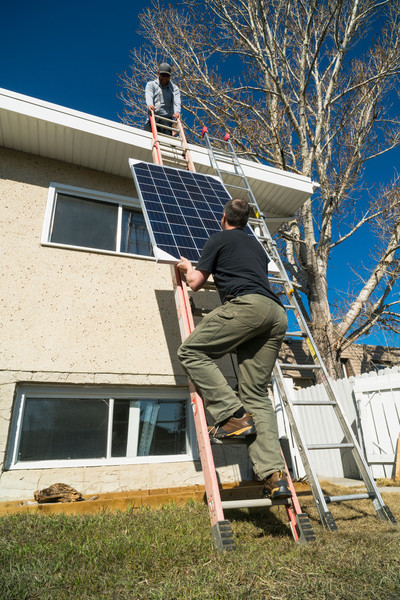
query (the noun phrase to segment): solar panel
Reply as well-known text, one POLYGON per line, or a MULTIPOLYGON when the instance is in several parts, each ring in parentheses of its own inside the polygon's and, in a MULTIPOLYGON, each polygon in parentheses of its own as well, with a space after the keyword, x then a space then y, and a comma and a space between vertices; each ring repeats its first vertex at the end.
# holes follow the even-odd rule
POLYGON ((205 243, 210 235, 221 230, 221 220, 223 209, 230 196, 219 178, 212 176, 144 162, 137 162, 131 159, 130 164, 156 259, 161 262, 177 263, 182 255, 193 262, 197 262, 205 243))

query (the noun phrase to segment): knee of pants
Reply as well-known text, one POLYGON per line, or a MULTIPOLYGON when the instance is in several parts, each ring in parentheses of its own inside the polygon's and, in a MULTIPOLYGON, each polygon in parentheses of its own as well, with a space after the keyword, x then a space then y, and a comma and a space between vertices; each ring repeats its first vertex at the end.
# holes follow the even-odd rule
POLYGON ((202 355, 202 354, 197 352, 191 348, 186 346, 184 342, 179 348, 177 352, 178 359, 179 359, 182 365, 186 368, 197 362, 202 355))
POLYGON ((184 344, 182 344, 179 348, 177 352, 177 353, 178 358, 183 366, 185 363, 189 358, 189 354, 184 344))

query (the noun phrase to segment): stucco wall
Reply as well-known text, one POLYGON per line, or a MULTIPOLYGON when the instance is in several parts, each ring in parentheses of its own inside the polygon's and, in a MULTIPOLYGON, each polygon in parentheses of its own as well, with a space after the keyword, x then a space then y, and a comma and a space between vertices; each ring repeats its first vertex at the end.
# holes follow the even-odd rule
POLYGON ((171 376, 177 368, 176 349, 180 341, 172 292, 170 267, 150 260, 55 248, 42 246, 40 242, 49 185, 51 181, 107 192, 135 197, 135 189, 132 181, 18 153, 1 150, 0 158, 2 174, 0 216, 2 233, 0 261, 2 275, 0 305, 2 320, 2 334, 0 344, 0 360, 3 369, 17 370, 125 373, 154 373, 171 376))
MULTIPOLYGON (((85 494, 97 494, 101 493, 189 486, 205 484, 199 460, 187 460, 185 461, 138 464, 133 464, 35 469, 21 469, 2 471, 0 479, 0 501, 21 500, 32 500, 34 492, 57 482, 67 483, 85 494)), ((11 371, 1 373, 0 384, 0 465, 4 460, 6 447, 16 386, 19 382, 100 385, 107 384, 131 386, 160 385, 160 378, 149 375, 143 376, 132 374, 118 375, 108 374, 54 373, 11 371)), ((221 482, 235 482, 252 479, 252 472, 245 446, 216 446, 213 452, 218 477, 221 482)))
MULTIPOLYGON (((59 162, 0 148, 0 221, 1 231, 0 266, 2 275, 0 290, 0 467, 4 458, 16 386, 20 382, 63 384, 69 383, 78 384, 150 386, 186 386, 187 382, 176 356, 180 340, 169 265, 161 265, 152 260, 42 246, 41 240, 49 183, 54 182, 115 194, 136 197, 133 180, 116 177, 59 162)), ((7 471, 2 473, 0 483, 0 500, 31 497, 34 490, 59 481, 71 484, 84 493, 90 493, 188 485, 204 482, 198 463, 191 461, 164 464, 7 471)), ((242 450, 234 451, 225 467, 226 461, 218 448, 217 459, 221 480, 234 481, 250 474, 242 450)), ((217 300, 213 294, 203 292, 195 295, 198 306, 212 307, 217 300)), ((230 375, 229 360, 224 360, 221 367, 230 375)))

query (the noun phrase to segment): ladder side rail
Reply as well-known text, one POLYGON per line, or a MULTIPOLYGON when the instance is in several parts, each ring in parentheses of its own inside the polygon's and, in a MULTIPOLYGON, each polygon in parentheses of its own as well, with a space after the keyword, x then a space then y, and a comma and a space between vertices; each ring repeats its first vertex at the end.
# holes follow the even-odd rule
POLYGON ((153 140, 152 148, 153 162, 161 166, 163 165, 160 146, 160 142, 158 136, 155 118, 155 114, 153 110, 149 110, 149 119, 153 140))
POLYGON ((176 122, 179 138, 180 138, 185 158, 187 162, 187 167, 189 171, 195 172, 195 168, 194 164, 188 145, 182 122, 179 115, 176 122))
MULTIPOLYGON (((338 401, 336 403, 333 407, 337 418, 347 439, 352 441, 353 446, 351 450, 353 458, 356 463, 368 492, 373 495, 373 504, 379 517, 383 520, 387 520, 388 518, 385 504, 373 477, 371 470, 365 458, 362 450, 345 414, 338 401)), ((393 521, 391 518, 389 520, 393 521)))
MULTIPOLYGON (((385 505, 373 478, 371 471, 364 457, 363 453, 355 435, 349 423, 339 400, 333 388, 331 380, 317 348, 315 345, 312 335, 301 311, 292 289, 286 293, 290 303, 293 306, 296 318, 301 330, 306 334, 305 340, 309 348, 310 352, 315 364, 317 364, 321 370, 321 378, 328 397, 332 404, 336 416, 346 440, 351 443, 351 450, 353 458, 356 463, 368 492, 373 495, 373 504, 380 519, 393 522, 393 517, 388 509, 385 505)), ((285 278, 290 285, 286 272, 284 271, 285 278)), ((274 261, 277 255, 273 255, 274 261)))
POLYGON ((244 179, 245 184, 254 203, 258 207, 255 197, 248 182, 247 178, 244 172, 244 170, 238 158, 235 150, 231 141, 230 137, 227 137, 226 141, 229 149, 229 152, 233 155, 235 159, 234 163, 236 168, 239 172, 240 176, 244 179))
MULTIPOLYGON (((235 548, 230 522, 224 519, 221 497, 209 436, 203 401, 197 393, 193 384, 189 379, 189 389, 201 464, 203 472, 208 508, 210 517, 213 541, 216 550, 221 551, 234 550, 235 548)), ((186 284, 182 279, 178 266, 171 265, 175 300, 180 331, 182 341, 194 330, 194 321, 186 284)), ((150 116, 151 127, 154 143, 153 159, 156 164, 162 165, 161 149, 158 137, 154 113, 152 110, 150 116)), ((180 139, 186 139, 182 128, 183 135, 180 139)), ((191 161, 191 166, 194 171, 194 165, 191 161)))
MULTIPOLYGON (((211 522, 213 526, 219 522, 224 520, 222 505, 211 446, 206 419, 204 407, 202 400, 196 391, 191 381, 189 379, 189 385, 191 401, 199 448, 200 458, 204 475, 207 498, 211 522)), ((194 328, 194 323, 186 284, 182 279, 179 269, 175 266, 171 267, 175 291, 175 297, 182 340, 186 339, 194 328)))
POLYGON ((286 297, 294 311, 294 315, 303 334, 312 358, 314 362, 321 369, 321 378, 327 392, 329 399, 337 404, 338 402, 337 397, 332 387, 329 375, 318 349, 316 346, 311 332, 294 294, 294 289, 285 269, 282 261, 276 249, 276 245, 273 241, 263 219, 261 219, 264 232, 268 234, 267 236, 271 242, 271 247, 268 248, 271 257, 278 266, 285 290, 286 297))
POLYGON ((212 163, 211 167, 212 166, 217 173, 222 182, 223 181, 222 174, 219 167, 216 159, 214 153, 213 148, 211 144, 209 135, 207 131, 207 127, 203 128, 202 135, 205 140, 207 148, 212 163))
MULTIPOLYGON (((313 339, 311 332, 294 295, 294 290, 291 286, 291 284, 279 255, 276 250, 275 244, 272 245, 271 256, 277 264, 280 269, 282 277, 285 281, 286 286, 292 289, 286 289, 286 295, 294 311, 295 316, 302 332, 306 335, 305 339, 315 364, 319 366, 321 370, 321 378, 328 397, 333 404, 333 408, 336 416, 346 440, 351 442, 352 447, 351 452, 362 477, 364 483, 369 493, 373 495, 373 504, 379 517, 383 520, 387 520, 394 521, 390 512, 388 517, 388 511, 373 478, 372 474, 354 433, 349 423, 339 400, 333 388, 331 380, 323 361, 313 339)), ((264 223, 264 228, 268 231, 264 223)))
POLYGON ((292 402, 286 390, 281 369, 277 360, 273 370, 273 375, 281 397, 299 452, 307 477, 321 521, 324 527, 332 531, 336 530, 337 527, 332 515, 327 506, 324 495, 313 467, 307 447, 307 445, 295 420, 292 402))

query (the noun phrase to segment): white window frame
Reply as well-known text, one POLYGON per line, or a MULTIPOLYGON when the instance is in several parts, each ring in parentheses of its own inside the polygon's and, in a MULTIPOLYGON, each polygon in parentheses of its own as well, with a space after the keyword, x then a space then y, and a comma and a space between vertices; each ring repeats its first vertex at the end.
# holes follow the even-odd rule
POLYGON ((121 242, 121 229, 123 208, 132 209, 142 213, 140 201, 136 198, 102 192, 99 191, 62 184, 55 182, 50 182, 43 226, 41 238, 41 245, 95 253, 108 254, 141 259, 155 261, 155 257, 136 254, 122 252, 117 250, 113 251, 89 247, 77 246, 70 244, 64 244, 50 241, 51 231, 55 210, 57 194, 59 193, 76 197, 103 202, 118 204, 118 217, 116 246, 120 248, 121 242))
POLYGON ((180 462, 192 461, 198 458, 198 453, 195 441, 196 437, 190 407, 190 396, 187 388, 165 388, 159 387, 149 388, 133 387, 67 386, 54 386, 42 384, 34 385, 21 385, 17 387, 14 408, 11 422, 9 440, 6 456, 5 470, 14 470, 82 467, 91 466, 113 466, 131 464, 146 464, 180 462), (111 457, 110 433, 112 425, 112 407, 109 412, 107 458, 85 459, 73 459, 18 462, 17 458, 21 436, 25 401, 27 396, 31 398, 63 398, 67 401, 71 398, 78 396, 84 399, 108 399, 112 406, 115 399, 143 400, 154 399, 177 400, 186 400, 186 454, 146 456, 111 457))

